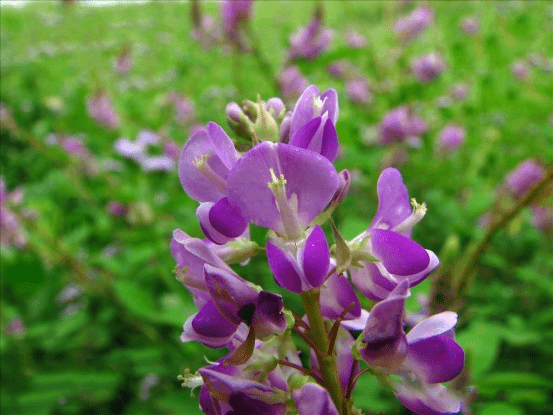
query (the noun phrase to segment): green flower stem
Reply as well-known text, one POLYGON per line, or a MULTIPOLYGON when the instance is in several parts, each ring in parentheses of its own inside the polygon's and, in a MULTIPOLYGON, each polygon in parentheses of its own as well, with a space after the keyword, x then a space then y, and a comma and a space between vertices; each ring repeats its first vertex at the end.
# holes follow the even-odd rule
POLYGON ((301 295, 305 310, 309 321, 310 329, 308 332, 309 337, 322 353, 322 355, 317 354, 318 363, 322 377, 322 380, 337 408, 340 413, 347 413, 347 407, 344 407, 341 386, 338 375, 336 361, 333 354, 328 354, 330 342, 320 308, 320 292, 318 288, 310 291, 303 292, 301 295))
POLYGON ((455 297, 452 302, 454 304, 463 298, 466 294, 473 276, 473 270, 479 257, 485 250, 493 237, 498 231, 506 226, 523 208, 531 203, 538 198, 553 181, 553 166, 550 166, 542 180, 521 198, 515 206, 498 218, 494 218, 488 227, 484 236, 481 240, 474 242, 467 247, 464 254, 461 259, 458 267, 456 267, 453 276, 456 283, 455 297))

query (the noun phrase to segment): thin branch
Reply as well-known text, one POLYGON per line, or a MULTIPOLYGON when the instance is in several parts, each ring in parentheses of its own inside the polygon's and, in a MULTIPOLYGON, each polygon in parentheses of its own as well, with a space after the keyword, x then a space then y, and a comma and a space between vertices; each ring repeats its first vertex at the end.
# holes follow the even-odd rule
POLYGON ((308 324, 300 317, 293 312, 292 313, 292 314, 295 320, 295 324, 300 327, 305 329, 306 330, 310 330, 310 328, 308 324))
POLYGON ((355 384, 358 380, 360 376, 370 371, 370 368, 368 367, 359 372, 354 378, 352 384, 355 384))
POLYGON ((330 331, 329 336, 329 347, 328 354, 330 355, 332 354, 335 343, 337 336, 338 331, 341 323, 346 314, 350 312, 353 307, 355 307, 356 303, 352 302, 341 314, 338 318, 334 323, 330 331))
POLYGON ((294 326, 294 331, 312 348, 317 355, 318 357, 323 358, 324 354, 316 344, 304 333, 295 327, 294 326))
POLYGON ((322 385, 322 379, 313 373, 314 372, 303 367, 284 360, 280 360, 279 359, 278 364, 289 367, 293 368, 313 378, 319 383, 322 385))
POLYGON ((346 400, 349 400, 354 386, 354 379, 356 382, 355 372, 358 368, 359 362, 358 360, 354 360, 352 366, 348 383, 347 391, 345 396, 346 400))

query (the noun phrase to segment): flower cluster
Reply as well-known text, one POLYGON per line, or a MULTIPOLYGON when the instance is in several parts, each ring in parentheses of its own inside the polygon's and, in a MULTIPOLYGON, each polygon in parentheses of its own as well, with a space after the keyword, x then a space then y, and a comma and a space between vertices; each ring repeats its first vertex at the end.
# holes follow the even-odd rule
POLYGON ((410 199, 399 170, 388 168, 382 172, 377 184, 379 206, 366 231, 347 242, 332 223, 335 244, 331 247, 324 232, 325 224, 349 190, 351 177, 348 171, 337 172, 333 164, 338 156, 339 146, 336 128, 339 112, 337 93, 332 88, 322 92, 312 84, 301 94, 292 111, 287 112, 280 98, 228 104, 227 118, 231 127, 242 139, 249 138, 253 146, 243 153, 238 152, 234 142, 220 126, 212 122, 192 135, 182 150, 178 167, 181 184, 188 195, 200 203, 196 213, 206 239, 195 238, 178 229, 174 231, 171 246, 178 278, 191 292, 198 311, 185 322, 181 338, 182 342, 197 341, 208 347, 229 349, 227 355, 192 374, 188 372, 182 378, 188 387, 201 387, 199 397, 201 409, 208 414, 356 414, 351 392, 360 376, 369 371, 391 389, 402 403, 417 414, 438 413, 444 414, 459 413, 462 399, 441 384, 457 377, 464 365, 464 353, 453 337, 458 315, 446 312, 426 318, 406 332, 405 301, 412 287, 424 280, 439 264, 437 256, 411 239, 411 230, 426 214, 426 206, 410 199), (270 292, 240 276, 238 264, 246 267, 249 261, 266 257, 269 268, 283 295, 270 292), (285 308, 284 300, 293 293, 300 295, 306 316, 298 316, 285 308), (269 231, 263 248, 249 238, 251 226, 265 228, 269 231), (292 331, 311 347, 310 356, 300 356, 292 340, 292 331), (375 302, 370 311, 362 309, 359 294, 375 302))
POLYGON ((149 155, 147 151, 149 147, 156 147, 160 145, 161 141, 160 136, 148 131, 142 131, 134 142, 125 138, 118 139, 114 144, 114 148, 117 153, 125 157, 133 160, 140 165, 141 169, 146 172, 157 171, 170 171, 174 169, 175 165, 174 148, 175 144, 171 142, 166 142, 164 148, 165 154, 155 155, 149 155))

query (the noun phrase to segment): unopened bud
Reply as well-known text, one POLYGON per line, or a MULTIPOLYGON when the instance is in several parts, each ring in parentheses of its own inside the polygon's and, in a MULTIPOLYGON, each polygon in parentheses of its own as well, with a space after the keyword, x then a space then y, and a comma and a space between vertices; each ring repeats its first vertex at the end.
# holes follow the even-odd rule
POLYGON ((268 100, 265 104, 265 108, 275 119, 280 120, 284 117, 286 110, 285 106, 283 102, 280 98, 276 97, 273 97, 268 100))
POLYGON ((275 142, 279 141, 279 129, 277 123, 272 115, 266 110, 264 104, 263 106, 259 97, 258 98, 258 108, 259 110, 254 128, 256 136, 259 141, 270 141, 275 142))
POLYGON ((240 107, 236 102, 232 102, 227 105, 225 110, 227 122, 230 127, 238 136, 247 140, 251 140, 253 136, 254 132, 253 128, 253 124, 240 107))

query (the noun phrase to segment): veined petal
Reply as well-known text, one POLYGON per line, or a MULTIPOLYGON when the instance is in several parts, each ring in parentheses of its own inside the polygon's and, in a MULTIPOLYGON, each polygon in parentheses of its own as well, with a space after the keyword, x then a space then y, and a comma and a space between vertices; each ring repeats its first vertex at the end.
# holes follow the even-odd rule
POLYGON ((291 199, 297 200, 297 219, 299 223, 304 229, 318 214, 322 212, 334 194, 339 184, 339 179, 335 169, 327 159, 313 152, 282 143, 272 143, 267 141, 259 144, 242 156, 229 174, 227 183, 229 203, 237 208, 245 220, 253 222, 260 226, 269 228, 280 234, 285 234, 284 224, 276 204, 274 195, 268 185, 273 182, 271 174, 271 168, 277 177, 283 174, 285 181, 286 195, 291 205, 296 205, 291 199))
POLYGON ((179 160, 179 177, 184 190, 193 199, 200 202, 215 202, 226 195, 221 186, 216 185, 203 174, 198 168, 195 163, 196 160, 208 155, 206 162, 208 168, 212 171, 213 175, 217 176, 219 181, 225 181, 229 172, 227 165, 230 165, 233 157, 236 157, 236 152, 232 143, 227 135, 228 143, 221 136, 221 132, 226 135, 219 127, 210 123, 209 127, 199 130, 191 136, 183 148, 179 160), (221 147, 214 148, 213 142, 221 147), (214 133, 213 138, 209 133, 210 131, 214 133))
POLYGON ((439 335, 417 341, 409 344, 407 357, 404 363, 405 367, 411 370, 423 379, 428 383, 438 383, 450 381, 461 373, 464 365, 464 350, 454 340, 447 336, 443 335, 439 335))
MULTIPOLYGON (((200 334, 195 331, 192 325, 193 320, 196 318, 197 314, 196 314, 189 317, 186 321, 183 327, 183 332, 180 337, 181 342, 197 341, 203 344, 208 347, 213 348, 218 348, 227 347, 230 343, 234 336, 234 332, 227 336, 223 337, 219 337, 205 336, 200 334)), ((228 322, 229 325, 233 323, 228 322)))
POLYGON ((269 241, 267 244, 266 250, 269 266, 277 283, 284 288, 289 291, 297 293, 302 293, 302 284, 300 275, 296 270, 291 260, 287 258, 284 252, 269 241))
POLYGON ((392 231, 376 229, 370 230, 371 236, 370 240, 371 250, 374 256, 381 261, 388 272, 400 276, 408 276, 419 273, 427 269, 430 262, 430 257, 427 251, 417 243, 404 236, 392 231))

